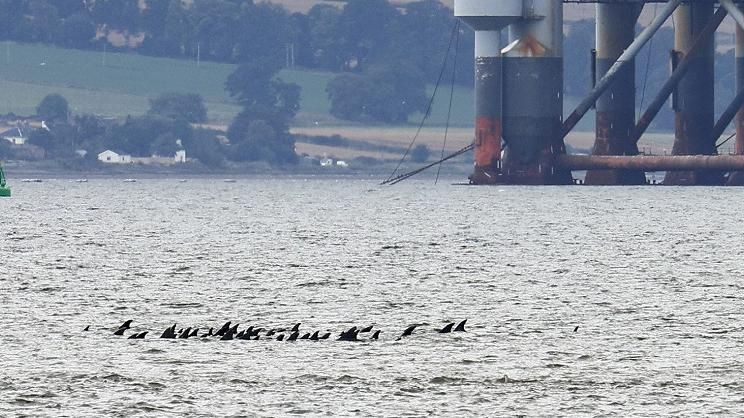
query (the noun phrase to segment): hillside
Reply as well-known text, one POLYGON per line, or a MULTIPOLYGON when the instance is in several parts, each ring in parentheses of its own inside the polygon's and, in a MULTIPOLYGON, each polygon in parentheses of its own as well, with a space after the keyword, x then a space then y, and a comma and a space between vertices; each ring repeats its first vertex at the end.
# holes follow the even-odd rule
MULTIPOLYGON (((65 95, 75 113, 91 113, 109 116, 121 116, 144 113, 148 106, 148 99, 164 92, 198 93, 204 97, 212 122, 227 123, 238 110, 224 90, 224 82, 236 66, 202 61, 199 66, 191 61, 149 57, 131 54, 95 52, 7 42, 0 46, 0 86, 4 93, 0 99, 0 113, 33 114, 36 106, 45 95, 54 92, 65 95)), ((326 123, 332 119, 328 113, 329 105, 325 91, 326 84, 333 77, 332 73, 295 70, 284 70, 280 75, 283 79, 299 84, 302 88, 301 108, 298 123, 315 124, 316 120, 326 123)), ((465 125, 471 122, 472 95, 470 89, 459 87, 456 91, 453 118, 455 124, 465 125)), ((444 88, 432 114, 432 123, 441 124, 446 119, 447 101, 444 88)))

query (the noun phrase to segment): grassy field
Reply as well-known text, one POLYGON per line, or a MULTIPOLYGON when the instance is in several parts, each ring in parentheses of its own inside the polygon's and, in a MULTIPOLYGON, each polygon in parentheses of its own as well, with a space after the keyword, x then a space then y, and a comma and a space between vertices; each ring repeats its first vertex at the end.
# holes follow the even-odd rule
MULTIPOLYGON (((235 69, 234 65, 204 62, 197 66, 194 61, 147 57, 133 54, 107 53, 100 51, 84 51, 6 42, 0 45, 0 111, 26 115, 34 113, 35 106, 47 94, 55 92, 66 96, 74 112, 116 116, 143 114, 148 107, 148 99, 164 92, 198 93, 203 97, 208 107, 210 120, 226 123, 239 110, 224 90, 225 79, 235 69)), ((285 70, 279 76, 287 81, 294 82, 302 87, 301 107, 298 123, 314 124, 331 120, 325 87, 334 74, 323 72, 285 70)), ((455 94, 453 122, 460 125, 469 124, 472 119, 472 91, 466 88, 457 88, 455 94)), ((448 101, 446 89, 441 89, 430 119, 435 124, 442 124, 446 119, 448 101)))

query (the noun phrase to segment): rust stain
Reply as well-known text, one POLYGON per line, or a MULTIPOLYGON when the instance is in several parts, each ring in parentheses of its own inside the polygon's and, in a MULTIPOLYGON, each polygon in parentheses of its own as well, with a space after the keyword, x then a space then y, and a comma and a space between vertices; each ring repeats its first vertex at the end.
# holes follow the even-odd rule
POLYGON ((500 120, 489 117, 477 117, 476 122, 475 161, 477 167, 490 168, 495 166, 495 162, 499 160, 501 155, 501 141, 502 129, 500 120))
POLYGON ((532 36, 527 36, 521 40, 517 47, 521 54, 526 57, 538 57, 545 56, 548 50, 548 49, 535 38, 532 36))

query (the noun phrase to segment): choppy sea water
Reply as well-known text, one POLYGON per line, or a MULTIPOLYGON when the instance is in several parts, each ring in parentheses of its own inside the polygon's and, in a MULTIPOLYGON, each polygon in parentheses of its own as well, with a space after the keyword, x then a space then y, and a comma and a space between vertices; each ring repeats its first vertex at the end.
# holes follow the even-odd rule
POLYGON ((462 415, 523 416, 735 415, 744 413, 744 277, 742 209, 744 190, 729 188, 462 187, 416 180, 386 189, 369 180, 296 179, 188 180, 141 180, 133 184, 111 179, 77 183, 64 180, 14 184, 14 198, 1 200, 0 249, 0 416, 282 416, 291 414, 381 416, 462 415), (165 340, 157 338, 168 325, 217 327, 227 320, 270 327, 302 325, 301 329, 338 332, 353 325, 373 325, 382 330, 380 341, 220 341, 213 339, 165 340), (133 331, 151 330, 147 339, 132 341, 111 334, 125 319, 134 319, 133 331), (468 333, 438 334, 435 329, 467 317, 468 333), (410 338, 395 340, 409 324, 421 324, 410 338))

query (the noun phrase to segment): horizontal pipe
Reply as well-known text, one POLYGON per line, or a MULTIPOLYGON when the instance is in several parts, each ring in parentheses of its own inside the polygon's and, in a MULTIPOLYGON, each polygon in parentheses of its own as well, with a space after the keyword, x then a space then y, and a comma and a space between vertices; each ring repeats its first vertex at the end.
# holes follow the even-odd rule
POLYGON ((615 63, 597 83, 593 90, 588 95, 576 108, 563 123, 562 132, 562 137, 565 138, 611 84, 618 75, 620 70, 632 62, 635 57, 642 48, 651 38, 680 4, 683 0, 670 0, 665 6, 657 17, 639 35, 623 53, 615 63))
POLYGON ((588 155, 560 155, 556 157, 556 166, 572 170, 624 169, 648 171, 681 171, 704 170, 729 171, 744 171, 744 155, 712 155, 666 156, 610 156, 588 155))

